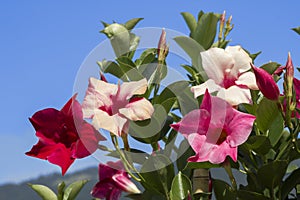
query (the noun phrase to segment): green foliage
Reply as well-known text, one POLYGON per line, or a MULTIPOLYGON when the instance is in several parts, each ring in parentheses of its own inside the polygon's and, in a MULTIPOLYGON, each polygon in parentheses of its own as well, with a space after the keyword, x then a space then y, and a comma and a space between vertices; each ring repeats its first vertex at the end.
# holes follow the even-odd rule
POLYGON ((88 181, 86 180, 80 180, 70 184, 66 189, 65 186, 66 186, 64 182, 59 183, 57 188, 58 190, 58 194, 56 195, 51 189, 46 186, 37 184, 29 184, 30 187, 44 200, 75 200, 76 197, 83 187, 88 181))
POLYGON ((179 171, 179 172, 174 178, 172 182, 171 190, 170 192, 170 196, 172 200, 182 200, 186 199, 188 195, 191 195, 192 191, 192 186, 191 182, 188 177, 183 174, 179 171))
POLYGON ((296 32, 296 33, 300 35, 300 27, 295 27, 297 28, 295 28, 290 29, 296 32))

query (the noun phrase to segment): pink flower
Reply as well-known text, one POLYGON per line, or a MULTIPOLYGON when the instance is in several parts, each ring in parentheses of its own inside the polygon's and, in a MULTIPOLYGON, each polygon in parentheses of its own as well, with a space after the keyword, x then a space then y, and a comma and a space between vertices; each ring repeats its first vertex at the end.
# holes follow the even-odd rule
POLYGON ((180 122, 172 125, 173 128, 181 133, 186 138, 196 154, 188 159, 189 162, 201 162, 208 161, 217 164, 224 162, 226 156, 230 156, 235 161, 237 161, 237 147, 246 141, 251 132, 255 116, 237 111, 238 110, 233 109, 231 105, 222 99, 217 97, 211 96, 206 90, 200 109, 194 110, 184 116, 180 122))
POLYGON ((118 162, 108 162, 107 165, 101 164, 99 166, 99 181, 94 187, 91 192, 92 196, 98 198, 105 198, 109 200, 117 200, 120 198, 122 191, 128 192, 131 193, 140 193, 140 191, 136 186, 130 179, 129 175, 125 172, 124 167, 121 161, 116 161, 118 162))
MULTIPOLYGON (((294 77, 293 81, 295 93, 296 99, 296 107, 299 111, 300 109, 300 80, 299 80, 295 78, 294 77)), ((298 111, 294 111, 296 112, 296 116, 299 120, 300 119, 300 115, 298 111)), ((294 114, 291 116, 295 116, 294 114)))
POLYGON ((145 93, 147 89, 147 82, 145 78, 139 81, 130 82, 126 82, 117 85, 108 83, 104 81, 93 78, 90 78, 88 88, 83 103, 83 112, 85 118, 93 118, 92 122, 93 126, 97 129, 102 128, 120 137, 122 133, 127 133, 128 129, 129 120, 136 121, 148 119, 150 118, 154 110, 153 106, 147 99, 140 97, 134 97, 134 95, 140 95, 145 93))
POLYGON ((259 89, 266 98, 276 101, 278 99, 280 92, 278 87, 272 76, 267 72, 264 70, 260 68, 258 68, 252 65, 252 68, 256 77, 257 84, 259 89))
POLYGON ((237 105, 241 103, 252 103, 250 89, 258 90, 256 83, 254 74, 250 71, 251 67, 250 64, 252 61, 248 54, 239 46, 228 46, 225 50, 220 48, 212 48, 207 51, 201 52, 202 64, 203 68, 207 74, 208 80, 201 85, 192 87, 192 91, 194 94, 195 98, 205 93, 205 90, 208 89, 210 93, 217 92, 217 96, 224 99, 232 105, 237 105))
POLYGON ((105 138, 89 124, 83 120, 83 116, 80 103, 75 99, 77 95, 74 95, 64 106, 60 111, 53 108, 45 109, 37 112, 29 119, 36 131, 36 135, 39 139, 38 143, 32 147, 32 148, 26 155, 46 160, 53 164, 60 166, 62 170, 62 174, 63 176, 76 158, 82 158, 88 156, 98 148, 98 142, 101 140, 105 140, 105 138))

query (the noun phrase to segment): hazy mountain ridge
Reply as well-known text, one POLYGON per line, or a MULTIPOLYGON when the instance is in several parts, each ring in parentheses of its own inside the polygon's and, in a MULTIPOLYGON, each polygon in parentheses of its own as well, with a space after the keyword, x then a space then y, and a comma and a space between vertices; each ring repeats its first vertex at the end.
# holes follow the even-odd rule
POLYGON ((41 176, 35 179, 28 180, 18 184, 5 184, 0 186, 0 200, 8 200, 12 199, 17 200, 42 200, 28 185, 28 183, 35 184, 41 184, 50 187, 56 194, 57 190, 57 184, 65 180, 67 187, 71 183, 77 180, 81 180, 88 179, 89 181, 83 188, 76 199, 81 200, 91 200, 92 198, 90 194, 91 189, 98 180, 98 168, 94 167, 89 168, 65 175, 64 177, 57 173, 46 175, 41 176))

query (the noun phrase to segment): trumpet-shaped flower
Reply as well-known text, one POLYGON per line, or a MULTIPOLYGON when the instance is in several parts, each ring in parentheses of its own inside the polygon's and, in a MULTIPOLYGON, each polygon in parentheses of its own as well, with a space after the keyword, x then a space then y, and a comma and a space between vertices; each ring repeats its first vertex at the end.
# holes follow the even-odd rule
POLYGON ((32 148, 26 155, 46 160, 61 167, 63 176, 74 160, 77 158, 82 158, 88 156, 96 150, 98 146, 98 142, 101 140, 105 140, 105 138, 89 124, 83 120, 83 116, 80 103, 75 99, 77 95, 74 95, 64 106, 60 111, 53 108, 45 109, 37 112, 29 119, 36 131, 36 135, 39 139, 38 143, 32 147, 32 148))
POLYGON ((147 99, 139 97, 132 97, 135 95, 140 95, 145 93, 147 89, 147 82, 145 78, 139 81, 130 82, 126 82, 117 85, 108 83, 104 81, 93 78, 90 78, 88 88, 83 103, 83 112, 85 118, 92 118, 92 122, 93 126, 97 129, 102 128, 118 136, 120 136, 128 131, 129 120, 136 121, 148 119, 150 118, 154 110, 153 106, 147 99))
POLYGON ((229 103, 218 97, 211 96, 206 90, 200 109, 194 110, 184 116, 180 122, 172 125, 173 128, 181 133, 186 138, 196 154, 188 159, 189 162, 201 162, 208 161, 217 164, 224 162, 226 156, 230 156, 235 161, 237 161, 237 150, 238 146, 245 142, 249 136, 251 132, 255 116, 237 111, 229 103))
POLYGON ((208 79, 207 81, 200 85, 192 87, 192 91, 194 94, 195 98, 205 93, 205 90, 208 89, 210 93, 217 92, 217 96, 224 99, 232 105, 237 105, 241 103, 252 103, 250 89, 258 90, 255 78, 253 72, 249 71, 251 68, 250 64, 252 61, 248 54, 239 46, 228 46, 225 50, 220 48, 212 48, 206 51, 201 52, 202 64, 203 68, 207 75, 208 79))
POLYGON ((123 165, 121 161, 116 161, 118 162, 108 162, 107 165, 101 164, 99 166, 99 181, 94 187, 91 192, 92 196, 103 199, 104 197, 108 200, 117 200, 120 198, 122 191, 128 192, 131 193, 140 193, 140 191, 132 181, 131 181, 129 176, 127 172, 125 172, 123 165))

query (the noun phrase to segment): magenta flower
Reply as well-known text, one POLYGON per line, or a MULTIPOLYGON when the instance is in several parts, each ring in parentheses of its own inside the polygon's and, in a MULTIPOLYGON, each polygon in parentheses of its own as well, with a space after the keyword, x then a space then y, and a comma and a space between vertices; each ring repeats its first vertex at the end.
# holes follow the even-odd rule
MULTIPOLYGON (((299 80, 295 78, 294 77, 293 81, 295 93, 296 99, 296 107, 299 111, 300 109, 300 80, 299 80)), ((296 112, 296 116, 299 120, 300 119, 300 115, 298 111, 294 111, 296 112)), ((291 116, 295 116, 294 114, 291 116)))
POLYGON ((280 94, 279 88, 278 87, 272 76, 267 72, 264 70, 260 68, 258 68, 252 65, 252 68, 256 77, 257 84, 259 89, 265 97, 271 100, 277 100, 280 94))
POLYGON ((250 64, 252 61, 248 54, 239 46, 228 46, 225 50, 220 48, 212 48, 206 51, 201 52, 202 64, 203 68, 207 74, 208 80, 202 84, 197 86, 192 87, 191 89, 194 94, 195 98, 205 93, 205 90, 208 89, 210 93, 217 92, 217 96, 227 101, 232 105, 237 105, 241 103, 252 103, 250 91, 249 89, 258 90, 253 72, 249 71, 251 68, 250 64))
POLYGON ((32 148, 26 155, 46 160, 53 164, 60 166, 62 170, 62 175, 64 175, 70 166, 75 160, 77 158, 83 158, 88 156, 97 150, 99 140, 105 140, 105 138, 89 124, 83 120, 83 116, 80 103, 75 99, 77 95, 74 95, 64 106, 60 111, 53 108, 48 108, 37 112, 29 119, 36 131, 36 135, 39 139, 38 143, 32 147, 32 148))
POLYGON ((194 110, 184 116, 180 122, 172 125, 173 128, 181 133, 186 138, 196 154, 188 159, 189 162, 201 162, 208 161, 217 164, 224 162, 226 156, 230 156, 235 161, 237 161, 237 147, 246 141, 250 134, 252 129, 253 123, 256 118, 252 115, 240 112, 235 109, 227 102, 220 98, 212 96, 206 90, 200 109, 194 110))
POLYGON ((147 89, 147 82, 145 78, 139 81, 130 82, 126 82, 117 85, 108 83, 104 81, 93 78, 90 78, 88 88, 83 103, 83 109, 84 117, 93 119, 92 122, 93 126, 97 129, 102 128, 118 136, 120 136, 128 131, 129 120, 136 121, 148 119, 150 118, 154 110, 153 106, 147 99, 140 97, 134 97, 134 95, 140 95, 145 93, 147 89))
POLYGON ((92 196, 97 198, 101 198, 101 199, 105 198, 108 200, 117 200, 120 198, 122 191, 128 192, 131 193, 140 193, 140 191, 136 186, 130 179, 129 175, 128 174, 124 169, 124 167, 121 161, 116 161, 118 162, 108 162, 107 165, 101 164, 99 166, 99 181, 94 187, 91 192, 92 196))

